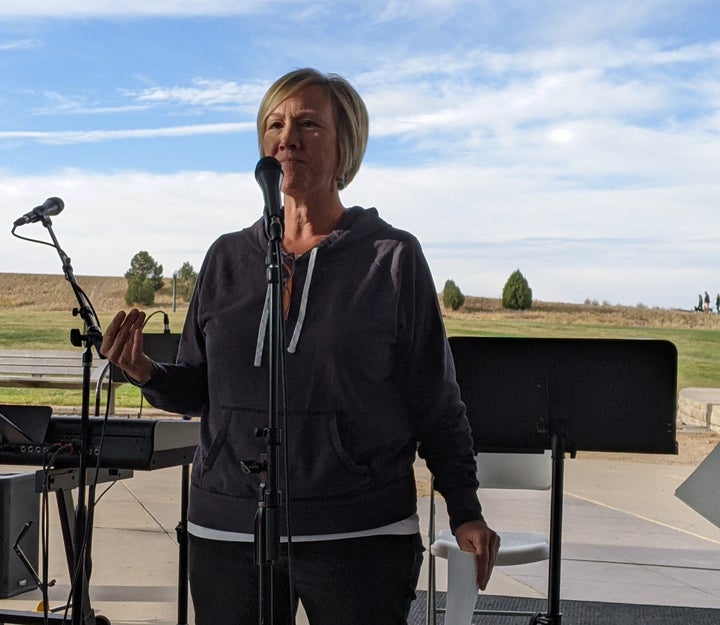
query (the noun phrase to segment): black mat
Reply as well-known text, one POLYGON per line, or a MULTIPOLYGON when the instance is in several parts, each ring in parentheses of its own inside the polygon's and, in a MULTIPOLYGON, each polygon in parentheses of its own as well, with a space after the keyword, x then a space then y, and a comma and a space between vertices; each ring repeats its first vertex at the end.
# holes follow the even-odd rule
MULTIPOLYGON (((610 603, 600 602, 561 600, 560 607, 562 625, 720 625, 720 609, 610 603)), ((507 609, 545 613, 547 609, 547 602, 541 599, 479 595, 476 607, 480 609, 502 610, 507 609)), ((529 622, 529 617, 517 617, 477 615, 473 619, 472 624, 513 625, 522 625, 529 622)), ((408 621, 408 625, 426 625, 426 593, 418 590, 418 597, 412 605, 408 621)), ((437 607, 444 607, 444 593, 437 593, 437 607)), ((437 624, 443 625, 443 613, 438 613, 437 624)))

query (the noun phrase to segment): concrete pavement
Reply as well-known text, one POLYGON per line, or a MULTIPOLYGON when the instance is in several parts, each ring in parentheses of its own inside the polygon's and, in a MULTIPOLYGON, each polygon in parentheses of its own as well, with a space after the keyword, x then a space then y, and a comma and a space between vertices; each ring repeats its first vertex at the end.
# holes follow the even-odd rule
MULTIPOLYGON (((561 602, 565 599, 720 608, 720 530, 676 498, 675 490, 696 467, 665 463, 662 456, 650 456, 643 463, 615 460, 611 454, 586 458, 566 459, 563 526, 561 602)), ((170 625, 178 623, 177 593, 178 555, 175 528, 180 518, 181 470, 177 467, 149 472, 136 471, 132 479, 117 481, 101 498, 96 509, 93 545, 93 568, 90 591, 93 608, 115 625, 170 625)), ((485 490, 481 495, 488 522, 494 527, 508 529, 533 529, 549 527, 549 492, 513 493, 485 490)), ((547 594, 547 562, 497 569, 486 592, 493 594, 540 597, 547 594)), ((55 505, 51 498, 50 576, 58 581, 50 592, 51 606, 64 603, 69 585, 55 505)), ((41 596, 36 590, 0 600, 0 609, 33 610, 41 596)), ((423 496, 419 502, 423 534, 427 535, 429 500, 423 496)), ((445 577, 444 561, 438 559, 438 588, 443 590, 445 577)), ((438 527, 444 527, 446 518, 442 501, 437 502, 438 527)), ((3 466, 3 473, 26 472, 32 468, 3 466)), ((422 463, 417 464, 418 481, 424 482, 428 475, 422 463)), ((419 589, 427 589, 427 569, 421 573, 419 589)), ((303 615, 298 616, 299 625, 307 622, 303 615)))

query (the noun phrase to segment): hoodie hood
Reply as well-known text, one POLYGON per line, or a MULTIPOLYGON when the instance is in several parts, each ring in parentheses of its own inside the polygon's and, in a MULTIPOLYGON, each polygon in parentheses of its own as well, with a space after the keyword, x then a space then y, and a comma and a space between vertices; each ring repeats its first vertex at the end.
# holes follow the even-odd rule
MULTIPOLYGON (((334 230, 314 247, 306 253, 308 257, 308 264, 307 273, 302 291, 299 310, 290 341, 286 348, 289 353, 295 353, 301 336, 306 314, 314 270, 319 250, 328 251, 349 245, 366 237, 373 236, 382 230, 391 228, 385 221, 380 218, 375 208, 364 208, 356 206, 347 209, 334 230)), ((254 365, 259 368, 262 364, 262 356, 267 336, 267 329, 270 315, 271 297, 271 286, 269 283, 261 316, 255 353, 254 365)), ((258 244, 266 248, 268 241, 264 226, 265 221, 261 220, 254 225, 258 239, 258 244)), ((294 265, 295 259, 293 255, 283 256, 294 265)), ((287 277, 283 276, 284 282, 287 277)))

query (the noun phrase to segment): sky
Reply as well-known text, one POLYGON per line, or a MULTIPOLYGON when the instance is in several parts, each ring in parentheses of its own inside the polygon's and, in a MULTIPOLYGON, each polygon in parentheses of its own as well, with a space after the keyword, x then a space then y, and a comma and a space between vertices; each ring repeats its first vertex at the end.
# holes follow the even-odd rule
POLYGON ((439 292, 449 278, 467 295, 498 298, 509 275, 519 268, 538 300, 691 309, 705 290, 714 299, 720 288, 720 4, 713 0, 319 0, 3 0, 0 4, 0 226, 0 272, 63 274, 60 256, 54 249, 12 236, 13 221, 50 197, 62 197, 66 208, 52 219, 52 232, 39 223, 18 227, 14 234, 49 242, 53 233, 79 279, 85 275, 123 276, 136 252, 147 251, 169 275, 188 261, 198 270, 208 247, 220 234, 245 228, 262 216, 263 198, 253 174, 259 156, 254 121, 261 97, 274 80, 291 69, 308 66, 346 76, 364 98, 370 114, 370 141, 360 173, 340 195, 344 205, 376 206, 384 220, 419 237, 439 292))

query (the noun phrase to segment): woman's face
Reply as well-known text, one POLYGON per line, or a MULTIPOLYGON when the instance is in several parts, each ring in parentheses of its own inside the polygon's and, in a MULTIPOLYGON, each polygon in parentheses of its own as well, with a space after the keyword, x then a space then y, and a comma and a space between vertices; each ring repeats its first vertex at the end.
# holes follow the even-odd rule
POLYGON ((264 156, 273 156, 280 162, 283 170, 282 193, 297 199, 307 199, 312 196, 335 191, 338 162, 338 152, 335 120, 330 98, 323 87, 312 85, 299 90, 279 104, 269 115, 264 128, 262 143, 264 156))

